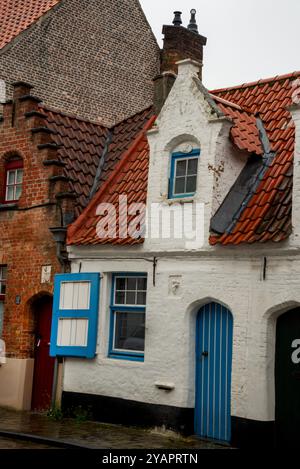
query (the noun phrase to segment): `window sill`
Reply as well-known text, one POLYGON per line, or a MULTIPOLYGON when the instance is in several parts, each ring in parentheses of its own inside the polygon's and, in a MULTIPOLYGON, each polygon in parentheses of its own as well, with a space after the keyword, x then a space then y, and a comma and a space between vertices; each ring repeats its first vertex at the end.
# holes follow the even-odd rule
POLYGON ((13 210, 14 210, 18 209, 18 204, 17 202, 13 202, 11 203, 1 203, 0 206, 0 211, 13 210))
POLYGON ((195 194, 194 196, 182 197, 176 197, 168 198, 166 202, 170 205, 176 204, 193 203, 194 203, 195 199, 195 194))
POLYGON ((130 361, 144 362, 144 355, 140 355, 123 353, 110 352, 108 356, 109 359, 125 360, 130 361))

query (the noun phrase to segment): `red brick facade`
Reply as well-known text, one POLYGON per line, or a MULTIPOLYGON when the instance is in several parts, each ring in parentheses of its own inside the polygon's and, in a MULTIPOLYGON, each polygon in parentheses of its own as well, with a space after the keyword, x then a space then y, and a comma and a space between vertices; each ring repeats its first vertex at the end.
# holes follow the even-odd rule
POLYGON ((56 245, 49 228, 60 226, 61 222, 61 212, 69 208, 71 199, 57 199, 57 195, 67 190, 66 183, 59 178, 51 179, 54 175, 58 177, 62 170, 61 166, 55 164, 55 150, 44 145, 49 137, 47 133, 40 129, 44 119, 39 114, 37 101, 28 95, 28 87, 20 85, 15 88, 14 100, 4 106, 4 115, 0 127, 0 191, 1 195, 0 216, 1 231, 0 242, 0 264, 8 265, 7 285, 4 308, 4 325, 3 338, 6 342, 8 357, 24 358, 33 356, 34 326, 34 318, 31 308, 32 301, 43 294, 52 294, 52 283, 41 284, 41 266, 52 265, 52 279, 54 273, 60 272, 62 267, 56 257, 56 245), (23 159, 24 174, 22 195, 17 203, 4 204, 5 166, 6 162, 16 156, 23 159), (45 161, 52 161, 52 164, 44 165, 45 161))

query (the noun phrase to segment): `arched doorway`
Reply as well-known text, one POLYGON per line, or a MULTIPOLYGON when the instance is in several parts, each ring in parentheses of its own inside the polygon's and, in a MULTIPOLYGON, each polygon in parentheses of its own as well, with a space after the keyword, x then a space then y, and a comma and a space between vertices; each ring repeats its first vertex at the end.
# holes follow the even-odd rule
POLYGON ((196 392, 195 415, 195 433, 200 436, 223 441, 230 441, 231 437, 231 379, 232 357, 233 319, 231 312, 226 308, 218 303, 212 302, 202 307, 198 313, 196 329, 196 392))
POLYGON ((276 431, 276 446, 289 447, 297 447, 300 443, 300 307, 285 313, 277 319, 276 336, 275 375, 275 400, 276 404, 275 409, 276 431))
POLYGON ((55 361, 55 359, 49 356, 50 345, 50 341, 52 314, 52 296, 42 296, 34 301, 32 305, 32 310, 34 314, 35 326, 34 364, 34 369, 32 393, 32 409, 44 410, 50 408, 51 404, 53 382, 55 361))

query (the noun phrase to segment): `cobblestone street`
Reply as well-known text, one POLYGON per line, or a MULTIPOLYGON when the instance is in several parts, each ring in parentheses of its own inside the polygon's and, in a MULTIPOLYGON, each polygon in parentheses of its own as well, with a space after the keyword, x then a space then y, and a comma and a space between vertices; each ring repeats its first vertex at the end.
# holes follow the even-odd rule
POLYGON ((124 427, 115 425, 110 425, 87 421, 79 421, 71 419, 65 419, 57 421, 43 414, 26 412, 17 412, 4 409, 0 409, 0 432, 13 432, 36 436, 47 439, 52 440, 51 444, 35 441, 14 439, 12 436, 8 438, 0 436, 0 449, 6 448, 10 449, 19 448, 37 449, 56 447, 55 443, 67 443, 83 447, 103 449, 216 449, 224 449, 229 447, 219 445, 194 438, 184 438, 172 432, 165 432, 161 430, 156 430, 124 427))

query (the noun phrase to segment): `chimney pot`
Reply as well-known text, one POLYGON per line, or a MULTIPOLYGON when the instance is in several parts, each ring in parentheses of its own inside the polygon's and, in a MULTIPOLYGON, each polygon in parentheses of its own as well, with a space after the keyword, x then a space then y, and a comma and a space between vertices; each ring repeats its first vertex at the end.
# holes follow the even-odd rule
POLYGON ((182 22, 181 16, 182 12, 178 11, 175 11, 174 13, 174 17, 173 24, 175 26, 181 26, 182 22))
POLYGON ((197 34, 198 34, 198 28, 196 20, 196 9, 191 9, 190 14, 191 12, 191 17, 189 25, 187 27, 189 30, 197 34))

